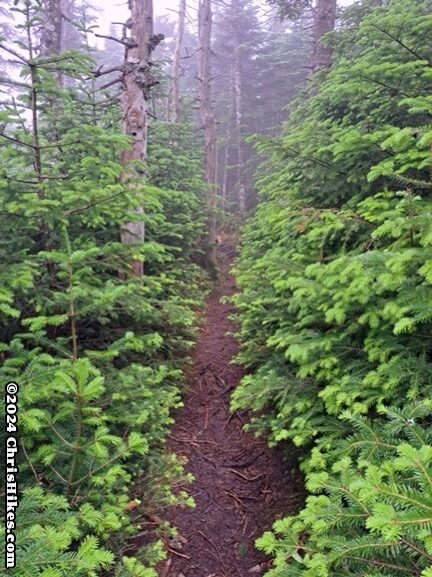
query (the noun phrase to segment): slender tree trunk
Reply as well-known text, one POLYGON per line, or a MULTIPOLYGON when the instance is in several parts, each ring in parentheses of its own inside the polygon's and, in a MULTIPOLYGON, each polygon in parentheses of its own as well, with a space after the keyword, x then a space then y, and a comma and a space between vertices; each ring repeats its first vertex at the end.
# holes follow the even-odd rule
MULTIPOLYGON (((132 168, 132 163, 137 161, 144 163, 147 156, 147 144, 148 112, 151 88, 154 83, 152 78, 150 58, 155 45, 155 37, 153 33, 153 0, 128 0, 131 13, 130 23, 130 34, 126 41, 128 45, 125 51, 124 73, 123 80, 124 88, 122 98, 122 131, 131 138, 131 146, 123 152, 121 160, 124 168, 123 182, 129 181, 129 186, 134 187, 133 180, 143 175, 143 168, 132 168)), ((122 227, 121 236, 122 243, 129 245, 140 244, 144 242, 145 234, 144 222, 138 221, 126 224, 122 227)), ((143 262, 135 261, 131 263, 133 274, 139 276, 143 274, 143 262)), ((141 215, 144 211, 143 206, 136 209, 137 214, 141 215)))
POLYGON ((337 0, 317 0, 315 8, 314 18, 313 39, 313 47, 311 59, 311 68, 313 72, 330 67, 332 60, 332 50, 322 45, 321 40, 324 35, 334 30, 335 26, 336 16, 337 0))
POLYGON ((236 180, 238 209, 240 216, 244 216, 246 212, 246 189, 244 181, 244 167, 243 150, 242 127, 242 104, 243 100, 242 81, 242 72, 240 52, 241 48, 237 33, 234 36, 235 41, 234 52, 234 99, 236 142, 237 164, 236 172, 237 176, 236 180))
POLYGON ((226 205, 229 210, 234 210, 238 204, 237 191, 237 172, 238 162, 236 134, 236 96, 235 85, 236 81, 235 77, 236 73, 234 60, 232 59, 230 63, 229 79, 230 101, 226 131, 226 149, 225 162, 226 166, 224 186, 224 196, 226 200, 226 205))
POLYGON ((212 9, 211 0, 200 0, 198 19, 199 19, 199 69, 200 91, 200 109, 201 117, 204 128, 205 150, 205 178, 207 186, 207 202, 209 217, 209 230, 210 258, 214 257, 213 251, 215 246, 216 228, 216 220, 215 216, 216 202, 216 162, 217 148, 216 123, 212 100, 211 55, 212 21, 212 9))
POLYGON ((179 118, 180 96, 180 66, 181 50, 183 45, 183 41, 185 28, 186 6, 186 0, 179 0, 179 7, 178 26, 173 58, 172 69, 171 103, 171 108, 169 121, 177 123, 179 118))
MULTIPOLYGON (((30 104, 33 164, 35 175, 38 182, 37 191, 38 200, 42 202, 45 200, 45 190, 44 186, 45 178, 43 174, 42 155, 42 148, 40 143, 39 120, 39 98, 38 85, 40 81, 38 64, 32 63, 30 66, 30 104)), ((38 242, 40 250, 45 251, 49 249, 48 245, 49 241, 49 231, 48 226, 43 216, 41 215, 38 226, 39 235, 38 242)), ((30 30, 31 16, 29 6, 26 6, 27 41, 29 60, 32 61, 37 54, 37 51, 33 45, 32 35, 30 30)), ((55 283, 55 270, 54 263, 47 261, 46 266, 49 279, 50 287, 53 287, 55 283)), ((41 48, 40 52, 46 56, 50 55, 43 43, 44 40, 52 39, 52 36, 46 33, 44 26, 42 29, 41 48)))
POLYGON ((226 211, 227 205, 228 189, 227 184, 228 186, 228 174, 229 152, 229 142, 225 142, 223 150, 222 172, 221 181, 221 199, 222 209, 226 211))
POLYGON ((78 48, 78 46, 74 46, 72 39, 76 30, 71 23, 73 19, 74 13, 74 0, 60 0, 61 11, 63 16, 62 36, 61 41, 62 48, 65 49, 78 48))

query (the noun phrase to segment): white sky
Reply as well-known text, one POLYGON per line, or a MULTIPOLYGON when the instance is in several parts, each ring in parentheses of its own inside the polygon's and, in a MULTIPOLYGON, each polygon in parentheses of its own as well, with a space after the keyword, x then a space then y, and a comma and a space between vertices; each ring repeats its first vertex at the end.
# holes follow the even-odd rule
MULTIPOLYGON (((128 4, 127 0, 93 0, 93 4, 102 10, 99 18, 100 32, 103 33, 108 33, 110 22, 125 22, 129 16, 128 4)), ((178 0, 154 0, 154 9, 156 14, 159 15, 170 13, 170 10, 177 10, 179 4, 178 0)), ((198 0, 188 0, 187 5, 189 12, 193 12, 194 7, 198 5, 198 0)), ((355 0, 339 0, 339 5, 350 5, 355 0)), ((266 4, 265 0, 261 0, 260 5, 261 3, 264 7, 266 4)))
MULTIPOLYGON (((129 16, 128 4, 127 0, 94 0, 91 2, 102 10, 99 23, 102 31, 106 33, 109 28, 110 22, 123 22, 127 20, 129 16)), ((169 14, 171 10, 177 10, 179 4, 178 0, 154 0, 154 10, 157 15, 169 14)), ((189 0, 188 7, 190 9, 197 5, 197 0, 189 0)))

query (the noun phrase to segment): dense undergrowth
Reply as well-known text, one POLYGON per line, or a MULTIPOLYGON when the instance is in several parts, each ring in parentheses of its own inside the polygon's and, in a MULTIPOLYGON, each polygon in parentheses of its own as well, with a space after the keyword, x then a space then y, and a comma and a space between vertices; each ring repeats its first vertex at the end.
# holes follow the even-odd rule
POLYGON ((187 495, 172 488, 187 478, 181 462, 163 454, 164 438, 172 419, 169 413, 180 404, 181 370, 195 335, 195 313, 202 300, 205 275, 194 263, 204 223, 200 194, 202 188, 199 152, 187 150, 191 139, 188 126, 178 124, 174 143, 166 136, 167 127, 153 127, 148 167, 137 165, 134 185, 123 182, 120 155, 129 142, 119 131, 118 107, 110 103, 110 93, 96 91, 90 70, 94 65, 86 54, 71 51, 57 58, 35 56, 32 46, 38 3, 26 2, 14 8, 21 14, 17 31, 21 60, 20 92, 0 112, 3 139, 0 143, 0 259, 5 265, 0 270, 0 380, 19 382, 20 488, 22 492, 17 533, 17 577, 69 577, 105 574, 140 577, 156 575, 152 568, 163 555, 159 542, 131 554, 129 539, 138 532, 146 514, 176 502, 191 503, 187 495), (141 217, 134 209, 145 206, 146 243, 127 246, 120 242, 121 225, 141 217), (144 260, 145 275, 141 278, 130 276, 130 262, 144 260), (142 186, 142 171, 150 173, 147 186, 142 186), (170 165, 161 165, 160 156, 170 157, 170 165))
POLYGON ((327 40, 336 48, 335 63, 325 78, 317 78, 296 105, 280 139, 257 144, 269 158, 260 181, 260 206, 245 228, 236 273, 240 292, 234 300, 239 312, 242 363, 250 369, 233 398, 233 408, 250 407, 256 414, 251 427, 270 436, 271 444, 290 439, 300 449, 310 495, 302 512, 277 522, 272 533, 264 534, 257 546, 274 556, 275 567, 267 575, 394 577, 402 575, 432 576, 432 495, 431 396, 432 312, 431 117, 432 39, 431 3, 426 0, 391 0, 380 7, 369 1, 346 9, 340 29, 327 40))

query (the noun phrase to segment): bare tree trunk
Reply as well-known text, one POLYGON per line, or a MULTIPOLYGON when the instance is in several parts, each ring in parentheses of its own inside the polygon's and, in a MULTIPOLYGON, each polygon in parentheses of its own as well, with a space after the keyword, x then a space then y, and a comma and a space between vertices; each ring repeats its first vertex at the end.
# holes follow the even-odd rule
POLYGON ((317 0, 315 8, 314 18, 313 41, 313 47, 311 59, 311 68, 313 72, 330 67, 332 60, 332 50, 322 45, 321 40, 324 35, 334 30, 335 26, 336 16, 337 0, 317 0))
POLYGON ((228 179, 228 173, 229 151, 229 142, 225 142, 223 149, 222 173, 221 180, 221 205, 223 210, 226 210, 227 206, 227 199, 228 195, 227 191, 228 179))
POLYGON ((62 48, 63 24, 63 19, 61 5, 61 0, 43 0, 43 24, 41 34, 41 48, 40 52, 41 56, 48 57, 61 52, 62 48))
MULTIPOLYGON (((235 113, 234 74, 234 67, 232 61, 229 62, 229 78, 228 82, 229 88, 229 101, 226 109, 228 113, 226 119, 225 117, 218 128, 222 136, 221 140, 218 136, 218 147, 219 151, 218 158, 219 169, 218 182, 218 189, 220 201, 220 207, 224 210, 229 210, 230 200, 229 186, 232 169, 231 162, 231 157, 233 145, 235 122, 235 113)), ((231 188, 231 194, 233 191, 231 186, 231 188)))
POLYGON ((216 229, 216 220, 215 216, 216 202, 216 160, 217 150, 216 123, 212 100, 211 55, 212 19, 212 11, 211 0, 200 0, 198 19, 199 19, 199 69, 200 91, 200 110, 202 122, 204 127, 205 149, 205 178, 207 186, 207 204, 209 216, 209 242, 211 249, 210 257, 213 258, 213 253, 215 245, 216 229))
POLYGON ((171 106, 171 108, 169 120, 174 123, 178 122, 180 102, 180 66, 181 50, 183 45, 183 41, 185 28, 186 6, 186 0, 179 0, 179 7, 178 26, 172 66, 171 106))
POLYGON ((237 165, 237 178, 236 180, 238 209, 240 216, 244 216, 246 212, 246 189, 244 181, 244 167, 243 150, 242 127, 242 104, 243 100, 242 85, 242 74, 240 52, 240 42, 236 33, 235 35, 234 58, 234 91, 235 119, 236 141, 237 165))
MULTIPOLYGON (((144 173, 142 168, 132 168, 131 164, 137 161, 145 163, 147 155, 147 121, 151 87, 155 84, 152 76, 150 59, 152 51, 162 38, 153 34, 153 0, 128 0, 131 13, 130 24, 130 35, 125 41, 127 45, 125 52, 124 74, 123 79, 124 89, 122 97, 122 131, 131 138, 131 146, 123 152, 121 160, 124 168, 123 181, 132 181, 144 173)), ((127 245, 140 244, 144 242, 145 234, 144 222, 138 221, 126 224, 122 227, 121 236, 122 243, 127 245)), ((143 262, 135 261, 131 264, 134 275, 139 276, 143 275, 143 262)), ((144 214, 143 206, 136 209, 137 214, 144 214)), ((133 182, 129 182, 129 186, 134 186, 133 182)))

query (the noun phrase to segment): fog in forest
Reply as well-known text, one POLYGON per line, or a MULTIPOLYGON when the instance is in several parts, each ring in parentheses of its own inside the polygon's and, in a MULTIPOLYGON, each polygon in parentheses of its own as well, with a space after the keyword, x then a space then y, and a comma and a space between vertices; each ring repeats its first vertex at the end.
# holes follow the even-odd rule
POLYGON ((0 0, 0 370, 1 394, 0 466, 7 482, 1 485, 0 558, 5 561, 6 577, 402 577, 432 577, 432 270, 431 95, 432 39, 431 0, 0 0))

